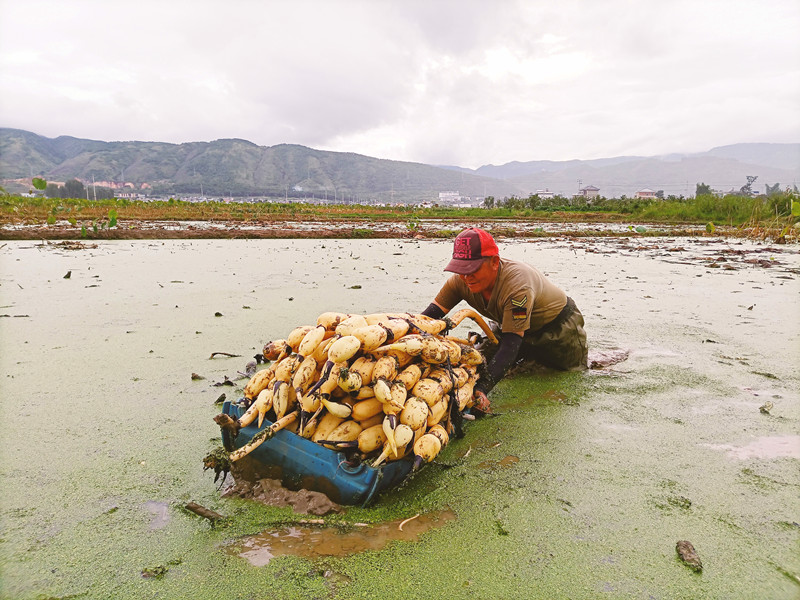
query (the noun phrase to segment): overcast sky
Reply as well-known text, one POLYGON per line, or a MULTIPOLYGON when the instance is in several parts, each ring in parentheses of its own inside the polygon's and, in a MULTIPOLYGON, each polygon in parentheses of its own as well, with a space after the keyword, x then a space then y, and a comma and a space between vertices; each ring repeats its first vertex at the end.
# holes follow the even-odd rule
POLYGON ((741 142, 800 142, 800 2, 796 0, 546 0, 222 0, 0 0, 0 126, 21 128, 49 137, 65 135, 109 141, 126 140, 185 142, 237 137, 265 146, 287 143, 399 160, 470 167, 528 160, 559 160, 704 151, 716 146, 741 142))

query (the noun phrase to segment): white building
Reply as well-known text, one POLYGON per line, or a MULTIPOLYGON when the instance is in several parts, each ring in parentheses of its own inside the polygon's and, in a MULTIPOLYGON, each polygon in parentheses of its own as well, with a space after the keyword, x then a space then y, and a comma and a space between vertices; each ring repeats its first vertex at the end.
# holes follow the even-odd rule
POLYGON ((457 191, 445 191, 443 192, 439 192, 439 203, 453 203, 461 201, 461 194, 457 191))

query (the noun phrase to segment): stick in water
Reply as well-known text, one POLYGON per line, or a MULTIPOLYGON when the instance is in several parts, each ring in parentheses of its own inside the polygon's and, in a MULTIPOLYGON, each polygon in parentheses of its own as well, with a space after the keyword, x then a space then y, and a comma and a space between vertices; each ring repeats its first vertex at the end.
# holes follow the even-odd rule
POLYGON ((224 519, 224 517, 218 513, 212 510, 206 508, 194 502, 190 502, 184 506, 186 509, 192 512, 213 522, 224 519))
POLYGON ((224 352, 212 352, 210 359, 212 359, 216 356, 219 355, 229 357, 240 357, 241 355, 224 352))

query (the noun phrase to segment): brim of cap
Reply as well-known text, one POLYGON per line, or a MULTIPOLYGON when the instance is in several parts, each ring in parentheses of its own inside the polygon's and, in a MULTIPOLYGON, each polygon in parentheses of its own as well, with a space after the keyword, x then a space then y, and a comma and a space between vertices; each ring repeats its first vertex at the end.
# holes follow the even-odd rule
POLYGON ((483 258, 470 260, 462 259, 452 259, 445 268, 444 271, 452 272, 463 275, 468 275, 477 271, 481 266, 483 262, 483 258))

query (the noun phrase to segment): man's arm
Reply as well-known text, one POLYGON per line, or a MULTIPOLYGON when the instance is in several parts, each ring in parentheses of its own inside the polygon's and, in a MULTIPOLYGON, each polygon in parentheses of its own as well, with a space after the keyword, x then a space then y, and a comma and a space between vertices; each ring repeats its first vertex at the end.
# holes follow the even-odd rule
POLYGON ((479 380, 475 387, 473 394, 476 408, 483 412, 488 412, 490 405, 487 395, 517 358, 523 339, 523 334, 519 332, 503 332, 500 337, 498 350, 488 364, 485 377, 479 380))
POLYGON ((434 300, 421 314, 435 319, 440 319, 444 317, 450 309, 447 309, 438 303, 434 300))

